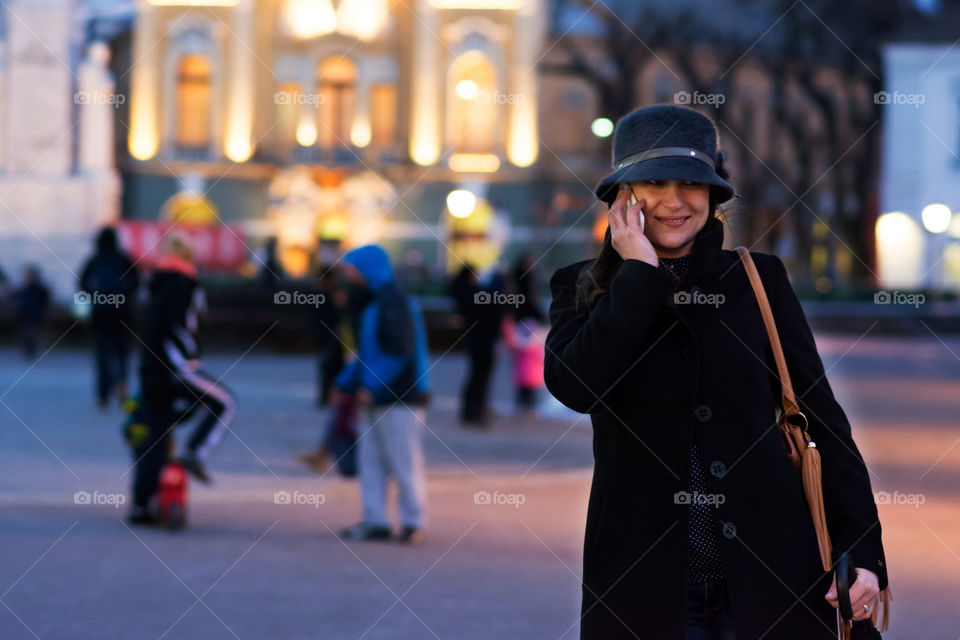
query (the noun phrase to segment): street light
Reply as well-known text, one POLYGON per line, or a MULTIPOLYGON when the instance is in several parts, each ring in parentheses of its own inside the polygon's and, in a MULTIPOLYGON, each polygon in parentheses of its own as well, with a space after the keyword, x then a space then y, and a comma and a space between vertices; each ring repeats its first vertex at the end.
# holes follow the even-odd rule
POLYGON ((594 120, 591 124, 591 131, 596 137, 605 138, 611 135, 614 130, 614 123, 609 118, 601 117, 594 120))
POLYGON ((947 230, 950 225, 952 213, 949 207, 943 204, 929 204, 922 211, 921 216, 923 224, 926 230, 932 233, 941 233, 947 230))
POLYGON ((473 212, 476 206, 476 196, 471 191, 464 189, 458 189, 450 192, 446 199, 447 207, 451 215, 457 218, 466 218, 473 212))

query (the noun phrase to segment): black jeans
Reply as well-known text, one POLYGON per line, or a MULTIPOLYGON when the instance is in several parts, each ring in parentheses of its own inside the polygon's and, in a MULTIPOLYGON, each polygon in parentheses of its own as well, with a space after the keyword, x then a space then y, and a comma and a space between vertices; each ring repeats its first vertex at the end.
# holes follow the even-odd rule
POLYGON ((107 328, 94 328, 95 359, 97 376, 97 399, 104 403, 108 401, 111 393, 119 382, 127 382, 128 370, 128 332, 125 327, 120 325, 107 328))
POLYGON ((735 640, 731 610, 725 580, 715 580, 702 583, 690 583, 688 591, 688 599, 686 621, 686 640, 735 640))
POLYGON ((468 344, 467 349, 470 367, 467 379, 461 391, 461 398, 460 419, 465 422, 481 420, 486 417, 489 385, 495 362, 494 341, 478 341, 468 344))

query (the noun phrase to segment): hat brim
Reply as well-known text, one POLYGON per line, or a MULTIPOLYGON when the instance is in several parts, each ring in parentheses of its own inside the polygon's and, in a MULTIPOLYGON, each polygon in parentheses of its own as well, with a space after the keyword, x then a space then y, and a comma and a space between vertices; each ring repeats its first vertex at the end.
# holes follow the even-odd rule
POLYGON ((735 189, 717 174, 709 165, 702 161, 681 156, 655 158, 636 163, 615 171, 604 178, 595 189, 596 196, 610 206, 615 202, 620 184, 648 180, 682 180, 710 185, 719 205, 735 197, 735 189))

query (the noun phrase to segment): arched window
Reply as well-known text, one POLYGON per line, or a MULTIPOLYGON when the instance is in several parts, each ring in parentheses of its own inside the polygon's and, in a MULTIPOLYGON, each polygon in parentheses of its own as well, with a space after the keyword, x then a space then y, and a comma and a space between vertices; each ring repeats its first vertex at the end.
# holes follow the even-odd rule
POLYGON ((176 144, 181 147, 192 148, 205 148, 211 144, 210 124, 211 120, 212 78, 212 64, 206 56, 195 54, 181 56, 177 73, 176 98, 176 144))
POLYGON ((372 141, 375 147, 385 148, 394 145, 397 116, 397 94, 396 87, 391 84, 382 84, 371 87, 371 111, 372 141))
POLYGON ((355 100, 356 66, 350 59, 342 56, 335 56, 321 62, 317 70, 317 83, 319 122, 317 134, 319 145, 326 148, 346 146, 350 144, 350 130, 354 109, 355 100))
POLYGON ((300 123, 302 92, 301 84, 294 82, 285 82, 278 85, 275 102, 277 109, 276 135, 283 146, 291 146, 298 141, 298 127, 300 123))
POLYGON ((496 72, 490 60, 480 51, 473 50, 460 55, 451 66, 449 76, 453 93, 448 99, 447 108, 448 144, 452 146, 457 153, 492 153, 494 145, 494 134, 496 130, 498 109, 506 106, 498 104, 499 95, 497 91, 496 72))

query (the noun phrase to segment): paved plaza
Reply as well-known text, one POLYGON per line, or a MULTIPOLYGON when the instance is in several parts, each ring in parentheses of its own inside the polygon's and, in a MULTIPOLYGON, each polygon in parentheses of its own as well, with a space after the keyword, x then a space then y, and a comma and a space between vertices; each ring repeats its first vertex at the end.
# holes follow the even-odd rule
MULTIPOLYGON (((511 418, 510 362, 499 358, 493 395, 500 418, 492 432, 464 431, 456 423, 457 392, 466 370, 462 354, 435 354, 431 378, 435 392, 424 435, 429 481, 427 543, 414 549, 391 543, 342 543, 334 533, 360 517, 356 482, 309 473, 293 456, 314 446, 325 414, 314 406, 316 362, 309 356, 283 356, 257 349, 209 355, 206 367, 239 394, 241 413, 210 462, 213 486, 192 485, 188 530, 175 534, 125 525, 126 505, 115 505, 130 483, 130 455, 120 437, 121 410, 98 411, 93 400, 90 355, 73 349, 54 349, 33 366, 10 348, 0 350, 0 629, 1 639, 345 639, 568 640, 578 637, 582 540, 592 463, 590 419, 549 404, 539 418, 511 418), (475 492, 489 492, 492 504, 477 504, 475 492)), ((960 632, 960 342, 931 335, 919 338, 817 336, 833 388, 850 417, 877 492, 895 599, 892 630, 883 637, 895 640, 956 640, 960 632)))

